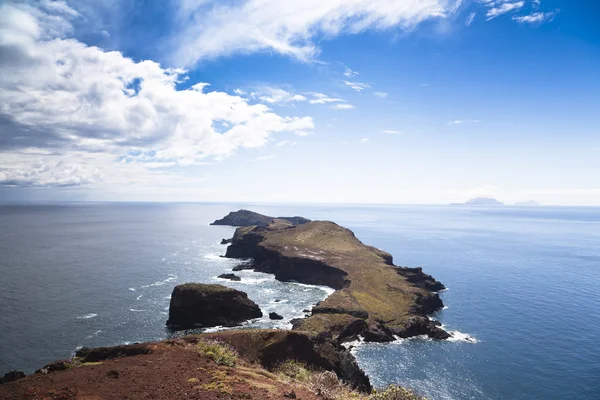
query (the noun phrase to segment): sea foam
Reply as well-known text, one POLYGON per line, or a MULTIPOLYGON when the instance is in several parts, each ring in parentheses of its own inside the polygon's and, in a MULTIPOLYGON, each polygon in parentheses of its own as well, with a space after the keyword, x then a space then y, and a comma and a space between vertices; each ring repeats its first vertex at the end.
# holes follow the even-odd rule
POLYGON ((99 314, 92 313, 87 314, 82 316, 77 317, 77 319, 90 319, 95 317, 99 314))

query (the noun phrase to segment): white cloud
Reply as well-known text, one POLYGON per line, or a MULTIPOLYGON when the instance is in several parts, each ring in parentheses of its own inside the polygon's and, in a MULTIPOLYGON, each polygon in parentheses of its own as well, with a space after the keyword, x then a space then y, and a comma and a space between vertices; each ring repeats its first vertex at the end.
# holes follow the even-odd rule
POLYGON ((350 104, 336 104, 331 107, 331 108, 337 110, 343 110, 352 109, 356 108, 352 105, 350 104))
POLYGON ((522 24, 526 23, 531 24, 540 24, 544 22, 551 21, 553 20, 557 13, 558 12, 537 12, 532 14, 524 16, 513 16, 512 19, 522 24))
POLYGON ((247 93, 247 92, 238 88, 234 90, 234 93, 240 96, 246 95, 247 93))
POLYGON ((401 131, 393 130, 383 130, 382 133, 388 134, 392 134, 392 135, 396 134, 400 134, 402 133, 401 131))
POLYGON ((359 73, 350 69, 351 68, 346 67, 344 74, 345 76, 349 78, 354 77, 354 76, 359 75, 359 73))
POLYGON ((328 39, 343 34, 356 34, 368 30, 386 30, 394 28, 409 32, 420 23, 433 18, 443 18, 455 11, 456 0, 333 0, 329 1, 317 0, 290 1, 272 0, 244 0, 233 2, 223 2, 215 0, 188 0, 176 3, 179 9, 181 32, 171 40, 175 51, 171 58, 176 65, 193 65, 200 59, 213 58, 239 53, 270 51, 294 57, 301 60, 311 60, 319 51, 314 39, 328 39))
POLYGON ((309 100, 310 105, 311 104, 324 104, 334 102, 345 102, 345 100, 340 98, 330 97, 329 96, 322 93, 310 93, 311 96, 313 96, 313 99, 309 100))
POLYGON ((358 82, 347 81, 343 81, 344 84, 349 87, 355 90, 360 92, 367 88, 370 88, 370 85, 364 83, 358 82))
POLYGON ((288 145, 293 146, 297 145, 297 142, 295 141, 284 140, 277 143, 276 144, 277 147, 280 147, 288 145))
POLYGON ((270 160, 275 158, 275 156, 274 155, 271 155, 267 156, 261 156, 256 158, 255 160, 258 161, 265 161, 270 160))
POLYGON ((250 105, 245 99, 222 92, 206 91, 207 83, 199 83, 186 90, 178 90, 176 84, 185 80, 185 71, 178 69, 165 69, 153 61, 134 61, 117 52, 107 52, 64 37, 72 30, 68 19, 77 14, 64 4, 55 2, 49 7, 36 8, 23 4, 4 4, 0 6, 0 53, 11 57, 0 57, 0 156, 2 160, 0 184, 16 183, 63 186, 94 183, 98 180, 126 179, 130 172, 141 179, 160 176, 172 182, 178 181, 171 173, 154 171, 159 166, 201 164, 209 158, 219 159, 232 155, 238 148, 256 148, 265 145, 274 133, 287 131, 302 135, 315 128, 311 117, 281 117, 263 104, 250 105))
POLYGON ((427 87, 432 86, 428 83, 424 83, 419 86, 423 87, 427 87))
POLYGON ((375 92, 374 94, 378 97, 382 98, 386 98, 388 95, 388 93, 386 92, 375 92))
POLYGON ((311 135, 314 133, 309 131, 303 130, 294 131, 295 135, 303 137, 306 136, 311 135))
POLYGON ((519 1, 515 2, 489 3, 494 5, 489 9, 486 15, 488 21, 497 17, 504 14, 521 9, 525 5, 524 1, 519 1))
POLYGON ((299 94, 294 94, 290 92, 280 88, 274 87, 262 87, 256 92, 252 94, 255 95, 262 101, 269 103, 285 103, 306 101, 308 99, 304 96, 299 94))
POLYGON ((360 139, 361 144, 362 143, 366 143, 370 141, 370 139, 368 138, 364 138, 360 139))
POLYGON ((470 26, 473 22, 476 16, 476 14, 477 13, 473 12, 468 15, 466 20, 465 22, 466 26, 470 26))
POLYGON ((469 123, 477 123, 482 122, 479 120, 456 120, 448 122, 449 125, 459 125, 469 123))

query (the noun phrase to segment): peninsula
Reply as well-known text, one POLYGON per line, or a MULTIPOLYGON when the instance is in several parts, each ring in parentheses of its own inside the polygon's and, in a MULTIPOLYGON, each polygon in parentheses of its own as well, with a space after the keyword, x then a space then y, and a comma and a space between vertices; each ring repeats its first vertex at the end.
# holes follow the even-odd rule
POLYGON ((226 251, 226 257, 254 260, 246 268, 268 273, 273 273, 277 280, 329 286, 337 291, 313 308, 310 317, 293 321, 293 329, 330 337, 340 342, 353 340, 360 336, 369 341, 391 341, 398 337, 404 338, 423 334, 436 339, 447 339, 451 335, 443 330, 438 322, 429 319, 427 315, 444 307, 437 292, 445 288, 441 283, 423 272, 421 268, 406 268, 394 266, 391 254, 364 244, 350 230, 328 221, 311 221, 298 225, 281 223, 277 218, 265 226, 247 226, 244 219, 247 210, 229 214, 241 227, 237 229, 226 251))

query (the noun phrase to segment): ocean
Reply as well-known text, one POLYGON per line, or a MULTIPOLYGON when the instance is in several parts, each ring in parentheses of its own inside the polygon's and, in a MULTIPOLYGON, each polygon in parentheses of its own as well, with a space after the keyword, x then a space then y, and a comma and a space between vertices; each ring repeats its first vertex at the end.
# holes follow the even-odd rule
POLYGON ((392 253, 396 265, 419 266, 449 287, 441 295, 447 307, 432 317, 440 320, 448 330, 457 331, 457 340, 441 342, 415 338, 387 344, 359 343, 352 351, 377 388, 394 382, 411 387, 432 399, 597 399, 600 388, 600 208, 536 207, 390 206, 227 204, 70 203, 64 204, 0 205, 0 374, 15 368, 29 373, 51 361, 67 358, 80 346, 94 347, 163 339, 188 332, 171 333, 165 327, 171 291, 175 285, 186 282, 222 283, 244 291, 267 313, 274 310, 286 318, 282 321, 271 321, 266 317, 245 326, 289 328, 289 322, 332 292, 329 288, 275 281, 271 275, 241 270, 242 282, 223 281, 216 276, 229 271, 238 261, 222 258, 226 248, 219 240, 231 237, 235 228, 208 225, 214 220, 242 207, 270 215, 299 215, 314 219, 329 219, 353 230, 361 241, 392 253))

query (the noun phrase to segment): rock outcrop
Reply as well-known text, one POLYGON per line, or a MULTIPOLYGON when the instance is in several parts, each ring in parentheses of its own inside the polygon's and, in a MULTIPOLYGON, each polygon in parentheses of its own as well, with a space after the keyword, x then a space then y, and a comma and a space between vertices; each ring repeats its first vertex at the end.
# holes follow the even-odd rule
POLYGON ((284 318, 283 316, 275 312, 270 312, 269 314, 269 318, 272 320, 283 320, 284 318))
POLYGON ((234 274, 229 273, 227 274, 222 274, 218 276, 218 278, 227 279, 233 281, 241 281, 241 278, 238 276, 234 274))
POLYGON ((302 362, 313 369, 321 369, 335 372, 339 378, 360 391, 367 392, 371 390, 369 379, 359 367, 353 355, 347 349, 323 336, 316 336, 312 333, 293 331, 260 329, 260 330, 229 331, 207 334, 203 334, 202 337, 214 338, 232 344, 243 358, 251 362, 255 362, 270 370, 275 368, 283 362, 290 359, 302 362))
POLYGON ((337 291, 313 308, 311 316, 293 322, 294 329, 307 331, 326 336, 341 342, 351 340, 359 335, 370 341, 392 341, 396 336, 405 337, 428 334, 431 338, 445 339, 451 336, 434 321, 430 321, 427 315, 444 307, 437 292, 444 289, 444 285, 423 272, 421 268, 405 268, 394 266, 391 254, 374 247, 365 245, 356 238, 352 231, 328 221, 313 221, 301 225, 281 227, 276 224, 238 228, 226 252, 226 258, 253 258, 253 270, 274 274, 277 280, 329 286, 337 291))
POLYGON ((214 285, 194 283, 187 283, 175 287, 172 293, 169 310, 168 326, 174 329, 184 329, 193 327, 234 326, 250 319, 262 317, 262 313, 258 305, 249 299, 246 293, 220 285, 214 285))
POLYGON ((14 370, 7 373, 1 378, 0 379, 0 385, 2 384, 6 384, 12 382, 25 378, 26 376, 22 371, 18 371, 14 370))
POLYGON ((211 223, 211 225, 222 225, 239 227, 256 226, 261 226, 266 227, 274 223, 283 226, 291 226, 300 225, 311 221, 308 219, 296 216, 292 217, 271 217, 247 210, 242 209, 242 210, 231 212, 226 216, 211 223))

